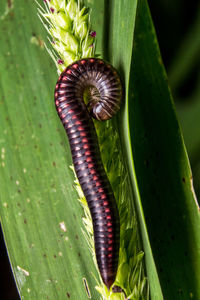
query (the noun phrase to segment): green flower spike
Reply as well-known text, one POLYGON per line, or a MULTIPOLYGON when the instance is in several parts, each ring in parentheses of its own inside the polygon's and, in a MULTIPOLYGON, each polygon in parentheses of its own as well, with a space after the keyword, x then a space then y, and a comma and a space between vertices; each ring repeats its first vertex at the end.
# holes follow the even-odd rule
MULTIPOLYGON (((112 289, 108 290, 101 280, 101 276, 96 280, 97 284, 96 288, 100 294, 102 300, 149 300, 149 292, 148 283, 144 274, 143 259, 144 253, 140 251, 140 245, 135 215, 132 215, 131 202, 129 198, 131 194, 123 161, 123 156, 119 147, 120 143, 118 134, 112 120, 102 124, 94 121, 98 136, 104 165, 115 194, 116 199, 118 199, 118 204, 120 216, 120 247, 118 271, 116 279, 112 289), (112 136, 113 140, 112 145, 105 136, 112 136)), ((88 9, 80 6, 80 1, 70 0, 44 0, 44 8, 36 0, 38 7, 38 14, 41 21, 50 36, 49 40, 52 46, 52 50, 46 47, 48 52, 56 64, 59 75, 69 64, 82 58, 95 57, 95 40, 96 32, 91 30, 88 9)), ((97 270, 97 266, 93 238, 93 229, 91 215, 85 198, 72 165, 75 178, 75 187, 77 191, 79 199, 84 210, 85 215, 83 219, 84 228, 83 233, 85 237, 92 255, 97 270)))
POLYGON ((94 57, 95 49, 95 33, 94 35, 90 28, 90 23, 88 9, 85 7, 80 8, 80 4, 79 0, 78 3, 74 0, 68 0, 70 1, 62 0, 44 0, 44 8, 35 0, 38 6, 38 14, 41 21, 49 34, 50 38, 49 39, 52 46, 55 50, 51 50, 46 47, 50 55, 54 61, 56 65, 59 74, 70 64, 76 60, 89 57, 94 57))

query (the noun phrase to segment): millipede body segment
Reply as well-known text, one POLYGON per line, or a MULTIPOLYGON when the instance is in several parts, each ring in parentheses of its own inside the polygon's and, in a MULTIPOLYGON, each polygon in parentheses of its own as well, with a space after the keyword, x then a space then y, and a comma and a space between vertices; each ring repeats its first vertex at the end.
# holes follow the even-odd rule
POLYGON ((94 233, 94 238, 96 257, 100 273, 103 281, 109 289, 115 279, 118 265, 120 228, 119 223, 119 214, 113 192, 102 163, 96 132, 91 116, 99 120, 106 120, 112 117, 119 109, 122 96, 121 82, 115 69, 110 65, 99 59, 91 58, 87 58, 75 62, 66 68, 60 76, 56 85, 55 92, 55 101, 58 114, 62 122, 68 136, 75 170, 89 207, 92 218, 94 233), (84 98, 89 98, 89 103, 85 105, 84 98))

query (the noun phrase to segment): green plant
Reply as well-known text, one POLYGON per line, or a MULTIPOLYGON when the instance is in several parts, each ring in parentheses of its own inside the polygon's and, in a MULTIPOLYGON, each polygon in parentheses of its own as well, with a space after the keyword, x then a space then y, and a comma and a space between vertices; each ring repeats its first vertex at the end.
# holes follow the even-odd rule
MULTIPOLYGON (((116 118, 105 124, 96 124, 104 161, 112 184, 121 203, 122 219, 127 220, 127 215, 123 213, 128 201, 130 222, 126 222, 124 242, 127 253, 138 251, 131 262, 138 256, 139 271, 141 267, 140 261, 143 255, 139 250, 143 248, 145 255, 144 260, 152 299, 186 299, 199 297, 199 283, 198 279, 199 257, 197 250, 199 243, 199 216, 191 181, 191 173, 180 130, 175 114, 150 15, 146 1, 89 1, 85 3, 92 7, 91 22, 97 33, 97 48, 96 53, 101 54, 119 70, 124 82, 126 103, 116 118), (137 232, 132 229, 136 223, 134 206, 136 208, 140 239, 137 232)), ((52 96, 57 75, 45 52, 43 39, 46 35, 36 17, 36 7, 28 2, 15 0, 3 19, 0 27, 2 50, 0 58, 2 103, 0 111, 3 129, 0 136, 1 160, 0 174, 1 220, 13 269, 21 296, 28 299, 44 298, 56 298, 87 299, 88 295, 84 289, 84 284, 88 284, 93 299, 98 299, 99 295, 95 289, 96 282, 92 275, 99 278, 81 231, 82 222, 80 217, 82 213, 73 185, 74 177, 69 167, 71 159, 65 134, 55 112, 52 96)), ((122 292, 120 295, 111 295, 112 299, 125 298, 122 292)), ((82 36, 90 36, 87 29, 82 36)), ((124 280, 123 276, 119 279, 119 284, 124 280)), ((73 53, 67 58, 74 59, 73 53)))

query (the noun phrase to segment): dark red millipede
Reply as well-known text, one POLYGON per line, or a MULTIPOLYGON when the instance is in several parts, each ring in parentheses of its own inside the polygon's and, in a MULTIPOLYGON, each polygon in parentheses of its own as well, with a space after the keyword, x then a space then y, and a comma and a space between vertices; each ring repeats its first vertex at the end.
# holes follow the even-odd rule
POLYGON ((114 282, 117 271, 118 263, 120 231, 119 214, 113 192, 102 163, 96 132, 91 116, 99 120, 106 120, 112 117, 120 107, 122 96, 122 89, 120 80, 116 70, 109 64, 100 59, 92 58, 87 58, 75 62, 66 68, 60 76, 56 85, 55 92, 55 101, 58 114, 62 122, 68 136, 75 170, 89 207, 91 213, 94 231, 94 237, 96 257, 100 273, 103 281, 109 289, 114 282), (88 105, 83 101, 87 99, 88 105))

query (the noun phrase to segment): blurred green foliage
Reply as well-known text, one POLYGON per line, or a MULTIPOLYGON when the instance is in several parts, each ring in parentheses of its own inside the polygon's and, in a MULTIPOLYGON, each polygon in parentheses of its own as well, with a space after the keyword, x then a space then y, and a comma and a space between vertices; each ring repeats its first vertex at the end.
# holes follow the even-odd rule
POLYGON ((199 1, 193 0, 189 1, 176 0, 178 1, 168 0, 154 0, 149 3, 163 59, 167 71, 169 82, 175 102, 177 114, 182 130, 184 139, 192 169, 193 174, 194 186, 198 200, 200 196, 200 110, 200 5, 199 1))

